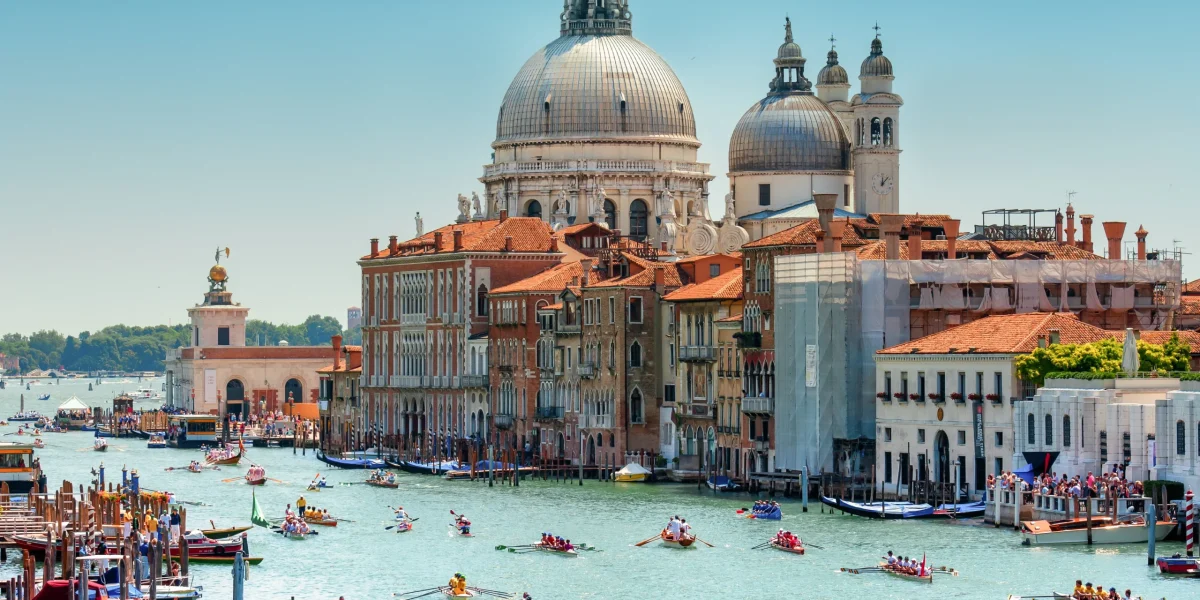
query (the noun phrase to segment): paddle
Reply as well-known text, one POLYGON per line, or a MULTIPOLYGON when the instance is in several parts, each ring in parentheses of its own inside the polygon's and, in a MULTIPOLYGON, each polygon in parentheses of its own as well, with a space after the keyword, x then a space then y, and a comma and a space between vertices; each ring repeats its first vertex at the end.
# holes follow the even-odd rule
POLYGON ((421 594, 421 596, 417 596, 413 598, 418 598, 432 593, 441 592, 443 585, 438 587, 402 593, 393 593, 392 596, 409 596, 413 594, 421 594))
MULTIPOLYGON (((393 525, 386 527, 385 526, 385 531, 391 530, 392 529, 398 526, 400 524, 393 524, 393 525)), ((410 524, 411 523, 416 521, 420 518, 418 518, 409 519, 410 524)))
POLYGON ((279 480, 272 478, 265 478, 269 481, 274 482, 280 484, 286 484, 287 482, 279 480))
POLYGON ((245 476, 239 476, 237 477, 229 478, 221 480, 223 483, 227 483, 239 480, 243 480, 245 476))
POLYGON ((468 590, 476 592, 490 595, 495 596, 502 598, 512 598, 514 594, 506 592, 495 590, 486 589, 474 587, 467 587, 468 590))
POLYGON ((878 567, 864 567, 862 568, 841 568, 840 571, 855 574, 861 574, 867 572, 876 572, 884 570, 878 567))
POLYGON ((712 544, 702 539, 695 536, 693 536, 695 540, 701 542, 705 544, 709 547, 711 548, 715 548, 716 547, 712 544))
POLYGON ((633 545, 636 547, 641 547, 648 543, 657 539, 661 538, 662 534, 661 533, 633 545))
POLYGON ((516 549, 519 548, 529 548, 535 546, 532 544, 524 544, 522 545, 515 545, 513 546, 497 545, 494 550, 516 549))

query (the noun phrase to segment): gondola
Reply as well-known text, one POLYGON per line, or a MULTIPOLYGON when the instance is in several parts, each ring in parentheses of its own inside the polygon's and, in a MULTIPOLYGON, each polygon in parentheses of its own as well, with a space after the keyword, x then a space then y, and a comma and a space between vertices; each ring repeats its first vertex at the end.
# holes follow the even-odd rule
POLYGON ((386 467, 385 461, 378 459, 370 459, 366 458, 356 459, 339 458, 333 457, 323 454, 319 454, 318 458, 322 461, 332 466, 345 469, 373 469, 386 467))
POLYGON ((222 539, 243 533, 250 530, 254 526, 245 526, 243 527, 234 527, 215 529, 203 529, 199 531, 206 537, 212 539, 222 539))
POLYGON ((442 475, 450 471, 465 469, 469 469, 470 465, 454 461, 435 462, 401 461, 397 462, 389 460, 384 461, 388 467, 399 469, 405 472, 417 474, 432 475, 442 475))
POLYGON ((981 517, 986 509, 986 503, 982 502, 959 504, 944 504, 936 507, 928 504, 915 504, 908 502, 885 502, 863 503, 853 502, 821 496, 822 503, 833 508, 856 516, 887 519, 935 519, 940 518, 949 519, 954 518, 961 519, 981 517))
POLYGON ((206 458, 206 463, 210 465, 229 466, 237 465, 243 455, 243 451, 239 448, 238 454, 227 458, 213 460, 206 458))

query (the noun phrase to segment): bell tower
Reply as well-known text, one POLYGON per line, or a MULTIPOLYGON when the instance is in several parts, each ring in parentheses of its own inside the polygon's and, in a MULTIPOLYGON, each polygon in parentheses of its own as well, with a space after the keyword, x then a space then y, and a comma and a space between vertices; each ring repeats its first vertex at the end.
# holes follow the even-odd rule
POLYGON ((899 110, 903 103, 902 97, 892 91, 894 76, 892 63, 883 53, 878 24, 875 25, 876 37, 872 40, 870 55, 862 62, 859 79, 861 90, 851 101, 853 114, 852 141, 855 178, 855 211, 862 214, 877 213, 900 213, 899 156, 901 152, 899 141, 899 110))
POLYGON ((232 294, 227 289, 228 275, 225 267, 220 264, 220 258, 223 251, 227 258, 230 250, 217 248, 215 265, 210 268, 208 276, 209 290, 204 296, 203 303, 187 309, 192 328, 189 346, 196 347, 235 346, 240 347, 245 346, 245 325, 248 315, 248 309, 232 302, 232 294))

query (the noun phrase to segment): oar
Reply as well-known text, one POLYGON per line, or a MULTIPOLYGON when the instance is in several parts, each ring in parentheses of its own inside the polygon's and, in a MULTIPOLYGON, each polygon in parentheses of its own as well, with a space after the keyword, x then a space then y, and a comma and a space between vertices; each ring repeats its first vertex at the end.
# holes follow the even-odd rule
POLYGON ((716 547, 714 545, 700 538, 696 537, 695 536, 695 540, 703 543, 707 545, 708 547, 712 548, 716 547))
POLYGON ((269 481, 274 482, 280 484, 286 484, 287 482, 279 480, 272 478, 265 478, 269 481))
POLYGON ((237 477, 223 479, 222 482, 225 483, 231 482, 244 479, 244 476, 239 476, 237 477))
POLYGON ((498 545, 494 548, 497 550, 513 549, 520 548, 533 547, 533 544, 526 544, 522 545, 516 545, 512 546, 498 545))
POLYGON ((633 545, 636 547, 641 547, 650 542, 660 538, 661 538, 661 533, 642 541, 633 545))
POLYGON ((441 591, 442 587, 441 586, 422 590, 417 590, 409 592, 399 593, 393 593, 392 596, 409 596, 413 594, 418 594, 427 595, 427 593, 437 592, 441 591))
POLYGON ((930 573, 935 571, 948 573, 954 576, 958 576, 959 575, 958 571, 954 569, 947 566, 942 566, 938 567, 930 568, 930 573))
MULTIPOLYGON (((398 526, 398 524, 394 524, 387 527, 385 527, 385 531, 391 530, 392 529, 398 526)), ((410 524, 411 523, 416 521, 420 518, 418 518, 409 519, 410 524)))
POLYGON ((474 587, 467 587, 468 590, 504 598, 510 598, 514 596, 512 593, 495 590, 486 589, 474 587))
POLYGON ((751 548, 752 550, 757 549, 763 549, 771 545, 774 540, 769 540, 767 541, 759 544, 751 548))
POLYGON ((807 548, 808 547, 814 548, 816 549, 820 549, 824 550, 825 548, 821 546, 814 544, 808 543, 804 543, 803 546, 807 548))

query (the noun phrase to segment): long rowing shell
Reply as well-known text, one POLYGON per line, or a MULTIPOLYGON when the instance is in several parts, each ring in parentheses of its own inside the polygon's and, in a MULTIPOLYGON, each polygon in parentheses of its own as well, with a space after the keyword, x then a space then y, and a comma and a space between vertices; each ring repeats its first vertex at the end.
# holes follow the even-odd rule
POLYGON ((801 546, 790 548, 780 544, 774 541, 772 541, 770 545, 774 548, 781 551, 795 554, 804 555, 805 553, 805 548, 801 546))
POLYGON ((398 482, 391 482, 376 480, 366 480, 365 484, 377 487, 389 488, 393 489, 398 488, 398 482))
POLYGON ((329 527, 336 527, 339 522, 335 519, 327 519, 305 518, 306 523, 317 525, 329 527))
POLYGON ((577 557, 578 555, 577 551, 573 549, 569 550, 564 550, 551 547, 538 542, 532 545, 537 549, 541 551, 550 553, 566 557, 577 557))
POLYGON ((888 567, 887 563, 880 563, 878 566, 889 574, 900 578, 923 583, 933 583, 933 578, 932 574, 925 576, 914 575, 902 572, 888 567))

